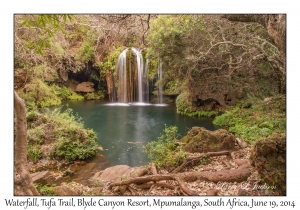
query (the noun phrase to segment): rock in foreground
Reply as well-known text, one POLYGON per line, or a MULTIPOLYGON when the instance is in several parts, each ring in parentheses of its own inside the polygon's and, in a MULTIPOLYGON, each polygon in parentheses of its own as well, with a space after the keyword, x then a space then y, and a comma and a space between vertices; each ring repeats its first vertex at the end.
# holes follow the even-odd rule
POLYGON ((188 152, 214 152, 226 150, 234 150, 235 148, 235 142, 236 140, 234 135, 223 129, 221 129, 214 131, 209 131, 202 127, 193 127, 187 134, 187 135, 180 140, 184 143, 185 143, 184 149, 188 152))

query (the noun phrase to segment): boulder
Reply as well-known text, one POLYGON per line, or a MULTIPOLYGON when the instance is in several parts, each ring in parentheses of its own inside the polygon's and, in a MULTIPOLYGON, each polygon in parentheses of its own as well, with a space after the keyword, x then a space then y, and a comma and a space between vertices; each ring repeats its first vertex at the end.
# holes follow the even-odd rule
POLYGON ((281 191, 282 195, 286 195, 286 134, 274 134, 271 136, 266 138, 262 138, 256 141, 253 146, 250 157, 251 165, 255 167, 259 174, 263 182, 267 184, 271 187, 275 187, 281 191))
POLYGON ((235 150, 235 142, 236 140, 234 135, 223 129, 221 129, 214 131, 210 131, 202 127, 193 127, 187 134, 186 136, 181 139, 181 141, 185 144, 184 147, 185 151, 190 152, 215 152, 225 150, 235 150))
POLYGON ((92 82, 83 82, 79 84, 76 86, 75 92, 84 92, 86 93, 91 92, 95 92, 94 85, 92 82))
POLYGON ((102 172, 97 172, 92 178, 92 180, 101 180, 105 182, 117 182, 130 178, 140 176, 147 174, 148 170, 145 168, 137 167, 133 168, 126 165, 118 165, 106 169, 101 173, 102 172))
POLYGON ((35 172, 37 173, 30 174, 33 182, 36 183, 38 183, 44 185, 48 185, 59 184, 57 183, 61 182, 61 177, 55 177, 47 170, 48 171, 35 172))
POLYGON ((126 165, 118 165, 116 166, 115 166, 105 169, 101 175, 97 177, 96 178, 96 174, 94 175, 92 179, 99 179, 106 182, 107 181, 112 182, 117 181, 121 181, 121 177, 124 178, 130 174, 132 170, 132 168, 126 165))

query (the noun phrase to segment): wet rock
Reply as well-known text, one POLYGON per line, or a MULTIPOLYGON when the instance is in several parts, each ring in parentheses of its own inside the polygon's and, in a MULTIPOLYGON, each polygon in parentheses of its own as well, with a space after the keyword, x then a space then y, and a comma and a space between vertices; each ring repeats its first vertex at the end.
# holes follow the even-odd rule
POLYGON ((94 86, 95 85, 91 82, 83 82, 79 84, 76 86, 76 87, 75 91, 78 92, 87 92, 85 93, 89 92, 93 92, 95 91, 94 86))
POLYGON ((225 150, 234 150, 235 148, 235 143, 236 139, 235 139, 234 135, 223 129, 221 129, 214 131, 209 131, 202 127, 193 127, 188 133, 186 136, 181 139, 181 142, 185 143, 184 149, 188 152, 213 152, 225 150))
POLYGON ((270 186, 278 188, 281 190, 282 195, 286 195, 286 134, 275 134, 267 138, 263 138, 258 140, 254 143, 253 148, 250 155, 251 165, 255 167, 263 181, 270 186))

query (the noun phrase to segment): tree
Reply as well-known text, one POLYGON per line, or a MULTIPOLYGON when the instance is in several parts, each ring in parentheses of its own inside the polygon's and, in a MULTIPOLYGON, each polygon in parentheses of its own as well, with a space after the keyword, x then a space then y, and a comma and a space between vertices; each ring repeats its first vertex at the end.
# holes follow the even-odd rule
POLYGON ((189 93, 184 102, 193 102, 192 110, 196 107, 206 110, 218 109, 218 106, 226 107, 228 105, 235 105, 238 100, 247 97, 247 94, 254 95, 260 98, 267 97, 279 93, 285 93, 285 78, 284 61, 278 47, 269 35, 267 30, 260 24, 256 22, 236 22, 225 19, 220 15, 161 15, 150 21, 150 32, 148 38, 150 42, 149 54, 158 57, 163 61, 164 67, 164 85, 168 88, 180 84, 179 93, 189 93), (181 82, 172 83, 175 78, 179 78, 181 82), (206 108, 204 104, 208 104, 206 108))
MULTIPOLYGON (((56 31, 62 30, 61 26, 67 19, 71 19, 71 16, 65 15, 29 15, 19 16, 17 15, 15 19, 16 25, 18 26, 15 30, 15 65, 17 66, 24 61, 23 65, 28 62, 28 60, 36 65, 42 57, 44 51, 49 44, 51 36, 52 38, 56 31), (27 36, 27 40, 23 38, 27 36)), ((14 195, 25 195, 30 196, 35 195, 39 195, 39 193, 33 184, 31 177, 26 168, 27 162, 27 132, 26 109, 24 100, 20 98, 16 91, 14 91, 15 128, 14 151, 14 195)))
POLYGON ((260 24, 265 28, 266 28, 270 36, 274 41, 281 51, 282 53, 282 57, 284 60, 284 72, 286 72, 286 15, 284 14, 238 14, 232 15, 229 14, 221 16, 231 21, 250 22, 256 22, 260 24))
POLYGON ((14 154, 14 195, 18 196, 19 195, 25 195, 29 196, 36 195, 40 195, 34 186, 31 178, 29 173, 26 168, 27 162, 27 148, 26 150, 27 142, 27 129, 26 114, 26 110, 24 101, 20 98, 16 92, 14 92, 14 99, 15 121, 15 129, 16 135, 15 133, 14 154))

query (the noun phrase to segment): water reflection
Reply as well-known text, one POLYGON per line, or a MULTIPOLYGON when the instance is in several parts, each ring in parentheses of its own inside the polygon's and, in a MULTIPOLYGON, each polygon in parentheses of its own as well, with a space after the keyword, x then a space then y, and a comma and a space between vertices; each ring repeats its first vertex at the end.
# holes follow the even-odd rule
POLYGON ((87 128, 92 128, 98 133, 98 143, 105 149, 101 153, 108 159, 111 165, 116 165, 125 164, 131 166, 138 166, 146 164, 148 161, 148 157, 143 151, 143 145, 147 145, 147 142, 156 140, 162 131, 166 126, 174 125, 178 127, 181 136, 185 135, 190 128, 194 126, 200 126, 212 130, 218 129, 212 124, 212 120, 208 118, 204 119, 184 116, 176 114, 176 107, 171 105, 162 106, 158 106, 150 104, 145 105, 131 104, 116 105, 94 101, 85 101, 83 102, 68 102, 70 108, 71 108, 81 116, 87 128))

